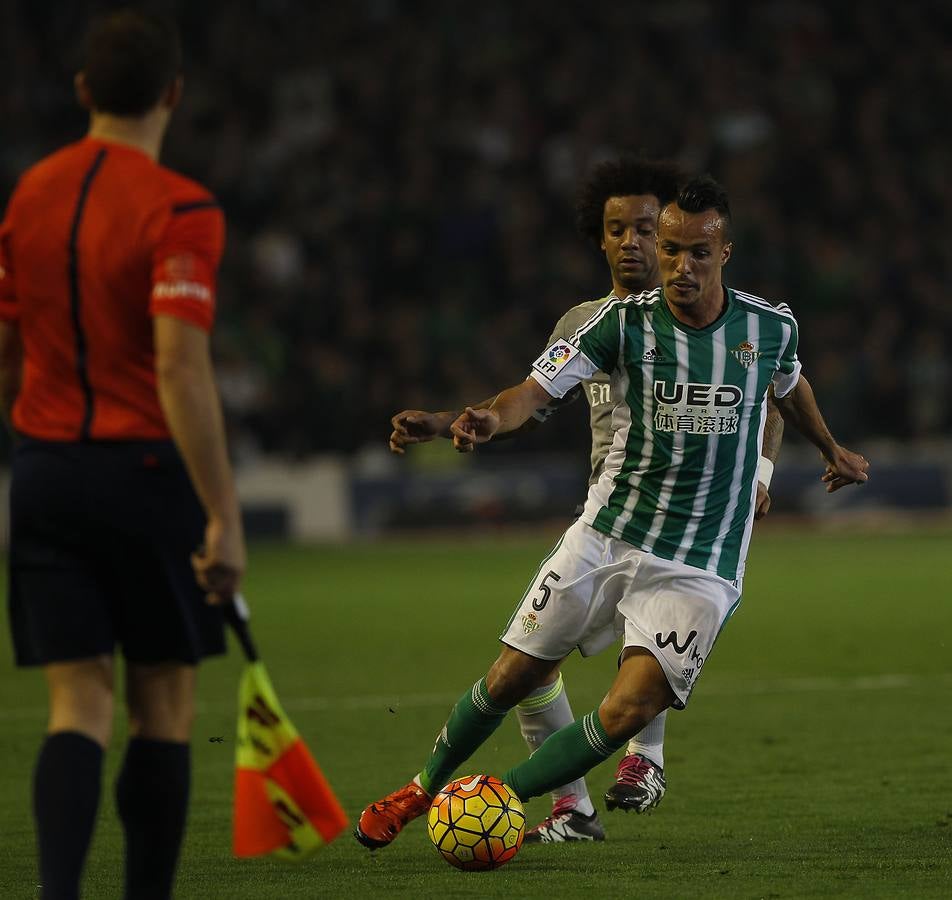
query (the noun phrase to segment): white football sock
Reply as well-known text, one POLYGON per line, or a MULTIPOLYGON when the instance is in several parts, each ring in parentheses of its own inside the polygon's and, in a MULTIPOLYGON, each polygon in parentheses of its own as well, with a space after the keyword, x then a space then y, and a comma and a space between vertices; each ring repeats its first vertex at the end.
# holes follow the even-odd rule
MULTIPOLYGON (((554 683, 540 687, 528 695, 516 708, 521 732, 531 752, 535 752, 550 735, 575 721, 564 687, 561 672, 554 683)), ((570 794, 574 794, 576 798, 576 811, 587 816, 595 812, 584 777, 558 788, 552 792, 553 803, 570 794)))
POLYGON ((637 734, 631 740, 628 745, 628 754, 640 754, 662 769, 664 764, 663 747, 665 725, 667 710, 664 710, 650 722, 637 734))

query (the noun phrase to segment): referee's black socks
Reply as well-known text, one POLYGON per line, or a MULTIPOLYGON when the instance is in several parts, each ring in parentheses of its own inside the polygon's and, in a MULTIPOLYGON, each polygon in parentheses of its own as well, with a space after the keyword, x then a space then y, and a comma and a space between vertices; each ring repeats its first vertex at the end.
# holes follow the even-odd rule
POLYGON ((171 896, 176 866, 185 828, 190 782, 190 749, 189 744, 132 737, 128 744, 124 761, 116 786, 117 807, 125 832, 126 852, 125 897, 129 900, 165 900, 171 896))
POLYGON ((44 900, 72 900, 79 897, 79 882, 95 823, 101 784, 103 750, 96 741, 78 732, 64 731, 47 735, 38 755, 34 776, 33 795, 39 854, 39 874, 44 900))

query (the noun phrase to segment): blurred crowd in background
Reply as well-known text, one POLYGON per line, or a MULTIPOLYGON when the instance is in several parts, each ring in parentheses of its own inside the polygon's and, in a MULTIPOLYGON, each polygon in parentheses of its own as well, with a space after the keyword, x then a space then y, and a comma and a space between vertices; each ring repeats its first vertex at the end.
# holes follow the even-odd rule
MULTIPOLYGON (((676 158, 689 169, 709 171, 729 188, 735 221, 735 247, 724 281, 755 294, 789 303, 801 325, 800 357, 839 438, 940 438, 952 432, 949 393, 952 371, 952 177, 952 5, 942 1, 884 5, 838 2, 703 0, 607 4, 523 0, 353 0, 343 3, 278 0, 185 0, 165 4, 183 29, 187 90, 168 137, 162 161, 211 187, 225 208, 229 239, 221 272, 215 354, 238 459, 269 453, 299 456, 385 445, 391 415, 402 408, 456 408, 523 379, 559 316, 572 305, 609 292, 605 260, 573 232, 576 187, 594 164, 623 150, 676 158)), ((4 202, 23 167, 84 132, 85 118, 72 99, 78 39, 90 14, 117 4, 12 0, 0 9, 0 197, 4 202)), ((586 447, 587 416, 565 412, 545 427, 551 447, 586 447)))

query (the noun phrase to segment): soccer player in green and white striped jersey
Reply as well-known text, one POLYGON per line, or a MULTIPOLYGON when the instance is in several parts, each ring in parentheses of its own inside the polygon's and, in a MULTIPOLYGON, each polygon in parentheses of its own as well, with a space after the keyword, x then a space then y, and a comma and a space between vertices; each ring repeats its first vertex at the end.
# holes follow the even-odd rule
POLYGON ((387 845, 410 819, 425 812, 425 798, 440 788, 522 698, 551 677, 575 646, 586 656, 610 645, 621 630, 625 642, 616 678, 599 707, 549 737, 531 757, 505 773, 502 779, 524 800, 584 776, 667 707, 683 708, 722 628, 738 601, 754 512, 758 444, 771 383, 782 415, 818 447, 828 466, 823 478, 829 490, 867 480, 868 461, 834 441, 797 359, 798 327, 788 310, 722 286, 721 271, 731 255, 729 206, 723 189, 707 176, 690 182, 660 214, 657 245, 663 287, 637 296, 610 299, 567 341, 557 341, 533 365, 529 379, 499 394, 489 409, 467 408, 452 426, 455 446, 463 449, 519 427, 551 397, 560 397, 597 370, 611 373, 613 391, 622 401, 614 411, 614 443, 583 512, 544 561, 503 634, 504 650, 488 672, 455 705, 424 768, 409 784, 363 810, 357 836, 370 846, 387 845))
MULTIPOLYGON (((681 175, 671 163, 621 157, 598 165, 584 182, 578 196, 576 223, 581 236, 606 255, 613 288, 607 297, 575 305, 559 319, 545 347, 568 338, 611 298, 637 294, 660 285, 655 240, 660 206, 674 198, 681 175)), ((663 748, 666 713, 662 713, 631 741, 617 768, 616 779, 605 795, 606 807, 646 812, 658 804, 666 791, 663 748)), ((582 394, 589 404, 592 441, 590 486, 597 481, 612 443, 612 415, 618 400, 613 397, 609 375, 599 370, 564 397, 539 410, 513 435, 533 428, 582 394)), ((603 830, 594 810, 584 778, 553 790, 553 813, 527 832, 526 841, 554 842, 601 839, 603 830)), ((563 679, 557 672, 553 683, 542 685, 517 706, 517 715, 524 738, 532 750, 541 744, 548 736, 574 720, 563 679)), ((407 446, 441 437, 453 437, 448 430, 460 411, 435 413, 406 409, 392 418, 391 450, 402 454, 407 446)), ((769 402, 758 481, 757 516, 762 517, 769 507, 769 479, 782 440, 783 422, 775 406, 769 402)), ((474 408, 490 407, 492 398, 474 408)))

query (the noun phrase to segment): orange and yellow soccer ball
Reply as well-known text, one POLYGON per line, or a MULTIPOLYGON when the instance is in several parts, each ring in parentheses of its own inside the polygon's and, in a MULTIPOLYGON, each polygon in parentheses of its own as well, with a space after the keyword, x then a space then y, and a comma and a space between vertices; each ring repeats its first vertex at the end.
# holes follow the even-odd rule
POLYGON ((472 871, 495 869, 512 859, 521 847, 525 830, 525 814, 520 800, 505 784, 495 777, 486 775, 472 775, 449 783, 435 796, 428 815, 428 831, 431 841, 445 860, 457 868, 472 871))

